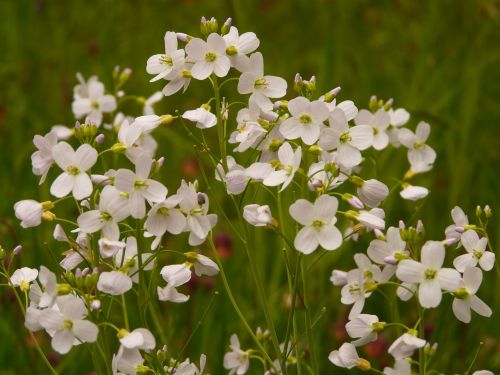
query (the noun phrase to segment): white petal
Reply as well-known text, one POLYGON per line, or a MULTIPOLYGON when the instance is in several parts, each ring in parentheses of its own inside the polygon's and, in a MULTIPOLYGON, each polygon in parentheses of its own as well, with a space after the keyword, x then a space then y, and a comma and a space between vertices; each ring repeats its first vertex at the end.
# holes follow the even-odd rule
POLYGON ((319 244, 317 236, 317 231, 310 227, 303 227, 297 234, 294 241, 294 245, 297 250, 305 254, 309 254, 316 250, 319 244))
POLYGON ((437 307, 440 303, 442 298, 441 290, 439 281, 436 279, 431 280, 426 280, 419 285, 419 292, 418 294, 420 303, 422 307, 429 308, 437 307))
POLYGON ((471 319, 471 317, 470 306, 463 300, 461 300, 457 298, 456 297, 453 301, 452 305, 452 309, 457 319, 465 323, 469 323, 471 319))
POLYGON ((97 341, 98 331, 98 327, 94 323, 84 320, 73 321, 73 330, 74 336, 78 339, 83 342, 89 342, 91 343, 97 341))
POLYGON ((299 199, 290 206, 289 211, 290 214, 294 220, 303 225, 310 225, 314 219, 315 214, 314 207, 312 203, 304 199, 299 199))
POLYGON ((51 343, 54 350, 60 354, 64 354, 68 353, 73 345, 74 339, 73 334, 68 330, 62 330, 56 332, 53 337, 51 343))
POLYGON ((74 184, 75 180, 74 176, 71 175, 65 172, 61 173, 54 181, 51 186, 50 190, 51 194, 56 197, 61 198, 67 196, 73 189, 74 184))
POLYGON ((74 178, 73 195, 76 200, 81 200, 88 197, 92 194, 93 188, 92 182, 89 175, 85 173, 80 173, 74 178))
POLYGON ((336 249, 340 247, 342 243, 342 235, 338 229, 334 226, 326 226, 320 230, 317 237, 319 244, 326 250, 332 250, 336 249))

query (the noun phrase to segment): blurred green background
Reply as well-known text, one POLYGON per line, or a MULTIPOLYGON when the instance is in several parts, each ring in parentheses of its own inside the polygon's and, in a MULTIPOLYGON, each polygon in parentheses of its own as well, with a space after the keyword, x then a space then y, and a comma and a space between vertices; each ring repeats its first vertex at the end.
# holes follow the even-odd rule
MULTIPOLYGON (((167 29, 197 35, 201 15, 217 17, 220 24, 229 16, 241 32, 254 31, 258 35, 267 73, 281 76, 291 83, 297 71, 307 80, 313 74, 317 76, 319 93, 342 85, 341 99, 353 99, 360 109, 365 107, 371 94, 386 99, 394 97, 395 107, 404 107, 412 113, 410 129, 420 120, 428 121, 433 127, 429 143, 438 152, 435 170, 414 180, 431 188, 432 193, 419 210, 430 239, 443 239, 444 228, 451 222, 449 211, 456 203, 472 216, 476 205, 490 204, 494 212, 490 231, 495 250, 499 239, 500 137, 500 2, 492 0, 384 1, 269 0, 253 1, 84 1, 5 0, 0 3, 0 244, 8 250, 21 242, 25 247, 23 265, 51 264, 43 244, 50 237, 51 227, 22 231, 14 216, 13 203, 24 198, 48 199, 48 185, 40 187, 31 172, 30 154, 35 150, 31 142, 33 134, 45 134, 53 124, 74 125, 71 111, 72 89, 76 82, 75 73, 80 72, 86 77, 97 74, 109 87, 114 66, 132 67, 134 74, 124 90, 129 93, 147 96, 163 87, 163 83, 150 84, 145 69, 146 58, 163 50, 163 36, 167 29)), ((445 373, 462 372, 470 362, 480 340, 486 342, 475 367, 500 371, 500 345, 498 275, 493 271, 486 276, 480 295, 496 312, 489 320, 474 315, 472 327, 458 323, 448 308, 440 315, 433 315, 442 327, 431 337, 441 345, 434 364, 445 373)), ((344 339, 340 320, 345 319, 346 308, 340 306, 338 289, 332 287, 328 280, 332 268, 351 264, 348 249, 342 254, 329 254, 319 266, 311 283, 314 312, 325 306, 328 310, 314 331, 323 374, 342 373, 325 359, 344 339)), ((12 296, 2 290, 0 294, 0 374, 44 374, 45 370, 30 343, 12 296)), ((211 311, 186 351, 195 361, 201 352, 207 353, 212 374, 222 374, 221 360, 232 332, 238 332, 244 348, 250 343, 222 291, 211 311)), ((192 302, 184 306, 164 304, 168 343, 174 353, 179 350, 204 310, 214 290, 207 286, 193 291, 192 302)), ((164 184, 174 190, 194 155, 190 141, 180 128, 158 135, 160 153, 168 156, 164 184)), ((277 249, 255 249, 277 318, 283 309, 284 275, 277 249)), ((238 276, 246 266, 245 254, 233 243, 233 256, 227 268, 252 324, 256 326, 265 322, 254 303, 255 293, 245 278, 238 276)), ((162 113, 198 106, 209 91, 208 83, 192 82, 187 94, 165 99, 158 107, 162 113)), ((90 371, 88 351, 75 349, 64 359, 49 355, 65 374, 84 374, 90 371)), ((406 165, 405 151, 388 149, 381 154, 378 164, 385 176, 402 174, 406 165)), ((393 210, 388 222, 394 226, 400 217, 411 217, 416 205, 398 201, 389 202, 393 210)), ((371 346, 365 355, 376 363, 385 363, 379 348, 371 346)), ((43 339, 44 348, 50 352, 49 340, 43 339)), ((250 373, 260 373, 256 365, 250 373)))

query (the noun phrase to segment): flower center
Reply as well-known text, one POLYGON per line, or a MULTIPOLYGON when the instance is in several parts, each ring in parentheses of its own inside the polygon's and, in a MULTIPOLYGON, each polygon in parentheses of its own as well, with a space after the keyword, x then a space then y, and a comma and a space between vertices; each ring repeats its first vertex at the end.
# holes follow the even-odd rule
POLYGON ((426 145, 424 144, 425 143, 415 142, 413 146, 415 150, 416 149, 421 149, 426 145))
POLYGON ((454 293, 455 297, 459 299, 466 299, 469 295, 470 294, 468 290, 469 289, 463 288, 458 288, 454 293))
POLYGON ((138 190, 140 189, 144 189, 148 188, 148 184, 143 180, 138 179, 134 181, 134 188, 138 190))
POLYGON ((169 209, 166 207, 160 207, 157 211, 158 214, 166 217, 169 216, 169 209))
POLYGON ((170 66, 173 66, 173 61, 171 57, 167 55, 162 55, 159 59, 160 63, 163 64, 170 66))
POLYGON ((30 287, 30 283, 28 281, 24 280, 22 280, 19 285, 21 291, 25 292, 29 291, 30 287))
POLYGON ((184 69, 182 72, 182 77, 185 78, 192 78, 192 74, 190 70, 188 70, 184 69))
POLYGON ((310 115, 308 114, 302 114, 299 118, 300 122, 304 125, 307 125, 311 123, 312 121, 312 119, 310 115))
POLYGON ((204 58, 206 62, 214 62, 216 60, 217 56, 214 52, 208 52, 206 53, 204 58))
POLYGON ((73 322, 70 320, 65 320, 63 324, 65 329, 70 330, 73 328, 73 322))
POLYGON ((237 54, 238 54, 238 50, 236 46, 232 45, 226 48, 226 54, 229 56, 233 56, 237 54))
POLYGON ((111 221, 112 219, 112 215, 105 211, 101 211, 100 214, 100 219, 103 221, 111 221))
POLYGON ((350 132, 346 132, 342 133, 339 139, 340 143, 346 143, 351 141, 352 139, 352 138, 349 133, 350 132))
POLYGON ((68 166, 66 170, 68 174, 75 176, 79 174, 80 174, 80 170, 77 166, 71 165, 69 166, 68 166))
POLYGON ((267 88, 269 84, 265 78, 263 77, 256 79, 254 83, 254 88, 258 89, 261 88, 267 88))
POLYGON ((325 223, 321 220, 314 220, 311 225, 312 227, 318 231, 323 227, 325 223))
POLYGON ((363 273, 363 276, 365 280, 369 280, 373 278, 373 272, 369 269, 365 269, 363 273))
POLYGON ((481 259, 481 258, 483 255, 483 251, 475 249, 472 252, 474 258, 478 259, 477 260, 481 259))
POLYGON ((91 108, 95 110, 99 109, 99 103, 96 101, 91 101, 91 108))
POLYGON ((437 275, 437 270, 429 268, 425 270, 424 276, 426 280, 433 280, 437 275))

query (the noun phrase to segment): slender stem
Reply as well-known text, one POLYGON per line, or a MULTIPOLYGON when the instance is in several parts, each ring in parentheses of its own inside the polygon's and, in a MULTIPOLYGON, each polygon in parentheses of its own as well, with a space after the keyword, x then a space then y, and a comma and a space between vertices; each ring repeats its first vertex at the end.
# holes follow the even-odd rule
MULTIPOLYGON (((424 328, 424 310, 420 304, 421 303, 418 303, 419 325, 419 336, 421 339, 425 339, 424 328)), ((426 371, 426 358, 424 350, 424 347, 423 347, 419 349, 419 374, 421 375, 425 375, 426 371)))
POLYGON ((125 297, 123 293, 121 296, 122 307, 124 320, 125 327, 128 332, 129 330, 129 323, 128 314, 125 297))
POLYGON ((303 301, 305 310, 306 330, 306 335, 308 339, 312 365, 313 369, 313 373, 317 375, 319 374, 317 359, 315 355, 314 344, 314 339, 312 333, 312 327, 310 313, 310 309, 308 305, 307 298, 306 272, 307 270, 303 261, 302 262, 301 266, 303 289, 303 301))

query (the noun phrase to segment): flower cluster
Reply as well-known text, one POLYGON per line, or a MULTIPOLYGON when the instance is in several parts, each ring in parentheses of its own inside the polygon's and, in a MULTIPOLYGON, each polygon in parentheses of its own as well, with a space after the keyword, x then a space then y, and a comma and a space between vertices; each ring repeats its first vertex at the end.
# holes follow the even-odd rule
POLYGON ((305 367, 318 374, 314 358, 310 367, 302 349, 313 347, 311 318, 306 311, 307 344, 302 338, 294 309, 299 298, 306 304, 306 255, 335 250, 363 235, 373 239, 366 252, 353 256, 357 267, 346 272, 333 270, 332 284, 342 286, 341 303, 352 306, 346 330, 355 341, 344 344, 328 358, 339 367, 370 369, 371 363, 357 355, 355 347, 376 340, 379 333, 393 324, 406 329, 387 351, 395 359, 395 367, 382 370, 388 374, 411 374, 411 356, 419 348, 420 367, 436 351, 422 335, 423 317, 411 328, 399 322, 382 322, 377 315, 363 313, 367 299, 383 286, 391 286, 404 302, 416 296, 421 310, 438 307, 444 293, 453 296, 453 312, 463 323, 471 321, 471 310, 488 317, 492 310, 476 295, 484 272, 493 269, 494 261, 486 231, 489 208, 481 209, 480 225, 472 225, 458 206, 451 212, 455 223, 447 228, 444 241, 424 241, 423 227, 388 226, 384 203, 393 191, 400 194, 393 198, 414 201, 425 199, 430 190, 411 183, 420 174, 431 170, 437 154, 427 143, 431 125, 419 121, 414 132, 410 128, 410 114, 403 108, 393 108, 393 100, 370 99, 367 109, 360 109, 350 100, 339 100, 340 86, 318 94, 315 76, 306 81, 297 73, 293 82, 293 98, 284 99, 292 90, 284 78, 266 73, 257 35, 251 32, 240 33, 229 18, 220 28, 215 19, 201 19, 201 38, 167 30, 164 39, 164 52, 150 56, 145 66, 153 81, 166 81, 163 90, 146 98, 124 94, 123 88, 132 70, 115 68, 113 89, 110 93, 95 75, 86 81, 79 73, 72 108, 77 124, 73 127, 55 126, 49 133, 34 137, 33 173, 50 186, 51 201, 22 200, 13 206, 23 228, 37 227, 44 221, 53 226, 53 239, 66 244, 66 252, 55 255, 61 266, 55 273, 41 265, 39 270, 23 267, 10 274, 10 269, 2 265, 10 286, 29 296, 25 312, 25 324, 29 331, 44 330, 52 339, 52 349, 64 355, 74 346, 98 341, 112 329, 115 334, 112 358, 105 358, 113 374, 202 374, 207 359, 202 355, 199 368, 187 358, 182 362, 170 355, 165 346, 155 352, 160 326, 150 327, 146 315, 157 321, 157 303, 185 303, 190 300, 188 284, 193 277, 221 275, 222 285, 255 347, 244 351, 236 334, 230 337, 230 350, 222 360, 230 375, 247 373, 251 359, 261 360, 266 374, 287 374, 288 366, 305 367), (249 259, 249 267, 268 329, 252 331, 234 296, 211 235, 220 218, 210 210, 210 199, 237 236, 249 259), (257 250, 249 238, 252 227, 273 232, 284 244, 290 303, 286 332, 276 332, 253 253, 257 250), (154 136, 175 123, 185 128, 196 145, 197 156, 211 164, 213 171, 207 174, 202 166, 203 182, 179 180, 177 190, 168 189, 162 181, 163 149, 154 136), (208 80, 213 88, 213 97, 182 113, 156 114, 155 103, 180 91, 186 92, 192 82, 208 80), (389 189, 388 180, 372 167, 379 152, 387 148, 404 149, 409 166, 389 189), (212 185, 226 191, 239 223, 235 224, 211 193, 212 185), (136 297, 142 325, 131 330, 127 302, 136 297), (142 114, 125 113, 123 103, 132 99, 142 107, 142 114), (443 267, 446 253, 463 248, 465 253, 453 258, 453 268, 443 267), (239 99, 232 102, 223 95, 233 80, 239 99), (176 235, 187 251, 170 250, 168 243, 176 235), (70 203, 75 217, 61 217, 70 203), (118 305, 120 318, 110 314, 118 305), (209 248, 214 259, 202 253, 209 248))

